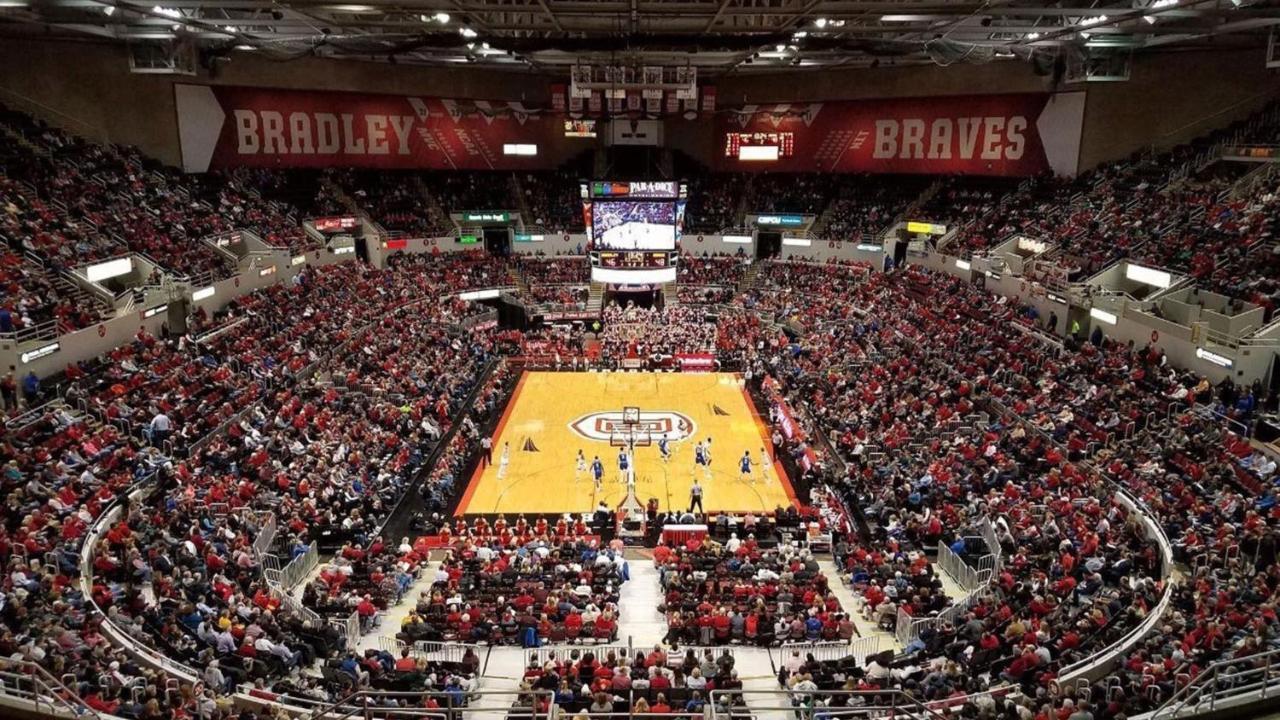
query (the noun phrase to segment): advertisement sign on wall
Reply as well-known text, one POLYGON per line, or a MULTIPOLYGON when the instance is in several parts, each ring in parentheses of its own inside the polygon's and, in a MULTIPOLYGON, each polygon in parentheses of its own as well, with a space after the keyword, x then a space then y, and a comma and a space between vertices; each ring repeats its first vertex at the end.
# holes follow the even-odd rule
POLYGON ((734 157, 717 157, 718 169, 742 171, 802 171, 954 174, 1029 176, 1049 171, 1062 175, 1076 174, 1083 117, 1085 92, 911 98, 745 106, 718 115, 716 131, 721 144, 743 133, 790 133, 791 151, 770 162, 746 162, 734 157))
POLYGON ((239 166, 262 167, 330 167, 336 165, 369 168, 512 169, 539 168, 538 156, 504 155, 503 145, 514 143, 552 145, 562 133, 562 117, 530 109, 517 102, 464 101, 442 98, 326 91, 306 91, 248 87, 175 84, 175 97, 184 169, 191 173, 239 166))

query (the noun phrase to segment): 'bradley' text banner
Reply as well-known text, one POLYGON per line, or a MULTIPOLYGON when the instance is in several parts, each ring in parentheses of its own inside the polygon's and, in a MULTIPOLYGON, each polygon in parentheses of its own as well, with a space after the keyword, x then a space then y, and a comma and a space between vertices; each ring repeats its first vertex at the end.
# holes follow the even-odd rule
POLYGON ((722 148, 731 146, 725 139, 757 133, 754 137, 786 137, 788 144, 774 161, 745 161, 727 151, 717 159, 721 170, 740 170, 958 174, 1010 176, 1029 176, 1051 171, 1059 176, 1076 174, 1086 93, 1071 92, 913 98, 742 106, 719 115, 716 130, 722 148))
POLYGON ((371 168, 498 169, 536 168, 547 161, 534 155, 504 155, 504 144, 537 145, 539 154, 544 153, 562 129, 560 117, 525 108, 518 102, 469 101, 395 95, 177 84, 175 94, 184 169, 193 172, 241 166, 260 167, 315 167, 346 166, 371 168))

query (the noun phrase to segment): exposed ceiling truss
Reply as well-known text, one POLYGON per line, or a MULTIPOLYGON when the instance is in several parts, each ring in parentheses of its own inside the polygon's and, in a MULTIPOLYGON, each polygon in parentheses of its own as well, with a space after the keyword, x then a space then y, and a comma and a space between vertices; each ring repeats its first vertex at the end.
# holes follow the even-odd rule
POLYGON ((304 56, 347 57, 420 64, 473 63, 490 67, 560 72, 576 62, 695 65, 706 75, 888 63, 986 62, 1003 58, 1028 58, 1038 53, 1138 51, 1177 44, 1260 45, 1280 19, 1277 3, 1248 0, 1155 0, 1044 2, 1009 0, 571 0, 365 0, 351 3, 257 0, 0 0, 0 32, 90 36, 132 43, 191 42, 208 52, 253 51, 281 60, 304 56))

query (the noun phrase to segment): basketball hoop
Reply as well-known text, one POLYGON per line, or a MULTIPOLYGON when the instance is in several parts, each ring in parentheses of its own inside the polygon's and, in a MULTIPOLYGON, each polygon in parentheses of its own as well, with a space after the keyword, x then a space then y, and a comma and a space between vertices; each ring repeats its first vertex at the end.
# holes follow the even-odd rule
POLYGON ((619 504, 617 531, 620 537, 641 537, 644 532, 645 509, 637 497, 635 477, 637 466, 635 447, 646 447, 652 445, 652 434, 642 423, 640 409, 635 406, 625 406, 622 411, 621 421, 617 427, 610 429, 610 446, 624 448, 630 460, 628 472, 627 494, 619 504))
POLYGON ((646 447, 652 445, 652 433, 642 426, 639 407, 629 406, 623 408, 621 421, 619 425, 610 429, 610 445, 614 447, 625 447, 630 451, 637 447, 646 447))

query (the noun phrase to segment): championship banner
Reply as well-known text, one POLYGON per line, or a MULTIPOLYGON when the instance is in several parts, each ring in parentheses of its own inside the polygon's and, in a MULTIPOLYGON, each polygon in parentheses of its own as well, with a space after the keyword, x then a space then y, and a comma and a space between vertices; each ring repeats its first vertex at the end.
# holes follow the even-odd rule
POLYGON ((540 166, 539 156, 503 155, 504 144, 535 144, 548 149, 562 132, 562 116, 529 109, 516 102, 465 101, 439 98, 375 94, 175 84, 175 97, 184 170, 191 172, 238 167, 316 167, 345 166, 388 169, 526 169, 540 166))
POLYGON ((719 146, 739 149, 717 157, 718 169, 729 171, 792 171, 954 174, 1001 176, 1032 176, 1051 171, 1059 175, 1075 175, 1077 168, 1086 93, 1069 92, 891 99, 745 106, 720 112, 715 123, 719 146), (753 134, 785 138, 786 147, 752 149, 756 152, 746 153, 732 141, 753 134))

